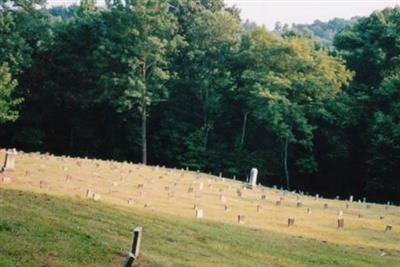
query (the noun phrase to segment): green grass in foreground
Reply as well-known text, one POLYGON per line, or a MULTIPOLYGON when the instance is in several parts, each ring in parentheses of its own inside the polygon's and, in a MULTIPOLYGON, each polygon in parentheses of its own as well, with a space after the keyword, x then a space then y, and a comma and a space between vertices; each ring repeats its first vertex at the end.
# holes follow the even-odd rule
POLYGON ((144 227, 144 231, 140 259, 137 266, 364 266, 399 266, 400 258, 397 252, 381 257, 379 251, 359 248, 339 246, 318 241, 283 235, 236 226, 157 215, 129 209, 117 208, 96 202, 76 199, 60 198, 11 190, 0 189, 0 266, 120 266, 130 245, 132 227, 139 225, 144 227))

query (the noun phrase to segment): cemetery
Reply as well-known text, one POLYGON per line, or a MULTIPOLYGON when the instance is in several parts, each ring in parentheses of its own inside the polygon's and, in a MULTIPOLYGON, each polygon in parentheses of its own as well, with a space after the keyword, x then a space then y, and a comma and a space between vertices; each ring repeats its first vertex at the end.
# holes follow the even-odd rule
MULTIPOLYGON (((303 193, 293 192, 256 185, 256 171, 252 170, 253 177, 248 183, 226 177, 215 176, 194 171, 170 169, 164 167, 82 158, 59 157, 46 154, 17 152, 13 150, 2 150, 0 160, 7 166, 1 174, 0 191, 4 194, 18 190, 41 196, 61 197, 69 201, 79 200, 83 203, 95 203, 128 213, 142 214, 145 218, 153 216, 193 222, 197 224, 222 224, 231 227, 239 227, 239 231, 266 231, 271 234, 331 244, 342 248, 351 247, 365 251, 372 255, 376 254, 384 261, 395 262, 400 260, 400 208, 390 203, 384 205, 369 203, 365 200, 359 201, 351 196, 342 196, 343 200, 327 199, 322 196, 308 196, 303 193), (12 163, 6 163, 10 159, 9 153, 13 154, 12 163)), ((146 225, 139 225, 144 228, 143 241, 147 238, 146 225)), ((127 231, 125 241, 128 245, 131 232, 127 231)), ((13 204, 5 202, 0 195, 1 206, 13 204)), ((145 256, 146 246, 142 250, 145 256)))
POLYGON ((400 267, 400 7, 396 1, 259 0, 255 1, 219 0, 105 0, 0 0, 0 267, 107 267, 111 266, 136 267, 293 266, 400 267))

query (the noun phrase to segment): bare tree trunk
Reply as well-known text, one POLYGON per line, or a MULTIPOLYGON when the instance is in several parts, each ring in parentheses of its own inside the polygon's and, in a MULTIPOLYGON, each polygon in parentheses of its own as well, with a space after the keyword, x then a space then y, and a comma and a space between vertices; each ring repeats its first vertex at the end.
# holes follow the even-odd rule
POLYGON ((240 145, 243 146, 244 142, 245 135, 246 131, 247 123, 247 119, 249 112, 244 112, 243 120, 242 131, 240 145))
POLYGON ((289 139, 287 138, 285 138, 283 150, 283 164, 285 176, 286 182, 286 186, 287 190, 290 190, 290 180, 288 166, 288 151, 289 139))
POLYGON ((147 163, 147 135, 146 137, 147 131, 147 120, 146 107, 147 106, 143 105, 142 110, 142 131, 142 162, 145 166, 147 163))

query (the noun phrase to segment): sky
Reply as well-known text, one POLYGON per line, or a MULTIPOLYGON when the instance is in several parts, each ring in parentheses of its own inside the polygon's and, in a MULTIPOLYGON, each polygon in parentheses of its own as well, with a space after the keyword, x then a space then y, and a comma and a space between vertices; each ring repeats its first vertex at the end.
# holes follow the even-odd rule
MULTIPOLYGON (((400 4, 400 0, 224 0, 227 6, 236 5, 241 11, 241 16, 243 20, 247 19, 260 25, 264 25, 272 31, 277 20, 283 24, 308 24, 318 19, 322 21, 327 21, 336 17, 348 19, 355 16, 367 16, 375 10, 383 9, 386 7, 393 7, 400 4)), ((48 0, 49 5, 66 5, 81 2, 78 0, 48 0)), ((98 0, 99 3, 104 1, 98 0)))
POLYGON ((336 17, 348 19, 355 16, 368 16, 375 10, 379 10, 388 7, 400 6, 400 0, 349 0, 224 0, 228 6, 235 5, 241 10, 241 16, 243 20, 247 19, 260 25, 264 25, 271 30, 273 29, 277 20, 283 24, 309 24, 316 20, 327 21, 336 17))

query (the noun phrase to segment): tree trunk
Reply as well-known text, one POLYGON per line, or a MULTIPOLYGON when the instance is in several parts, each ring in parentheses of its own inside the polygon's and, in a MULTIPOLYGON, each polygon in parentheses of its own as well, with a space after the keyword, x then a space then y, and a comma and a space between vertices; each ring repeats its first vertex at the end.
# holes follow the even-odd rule
POLYGON ((244 142, 245 135, 247 124, 247 119, 249 112, 246 112, 242 115, 244 115, 243 118, 242 132, 241 136, 240 145, 243 146, 244 142))
POLYGON ((205 91, 203 102, 203 124, 204 138, 203 142, 204 148, 206 151, 207 147, 209 133, 208 116, 208 88, 206 88, 205 91))
POLYGON ((145 166, 147 163, 147 135, 146 137, 147 131, 147 120, 146 107, 147 106, 143 105, 142 110, 142 131, 142 162, 145 166))
MULTIPOLYGON (((142 164, 146 165, 147 163, 147 116, 146 99, 145 101, 146 95, 146 85, 143 92, 142 93, 142 101, 141 105, 142 105, 141 109, 142 131, 142 164)), ((144 60, 143 67, 143 79, 146 84, 147 72, 147 67, 146 60, 144 60)))
POLYGON ((69 140, 69 146, 68 150, 70 155, 73 153, 74 149, 73 150, 74 146, 74 128, 72 125, 70 129, 69 140))
POLYGON ((286 137, 284 141, 283 154, 283 163, 284 171, 286 182, 286 186, 287 190, 290 190, 290 180, 288 166, 288 151, 289 139, 287 138, 286 137))

